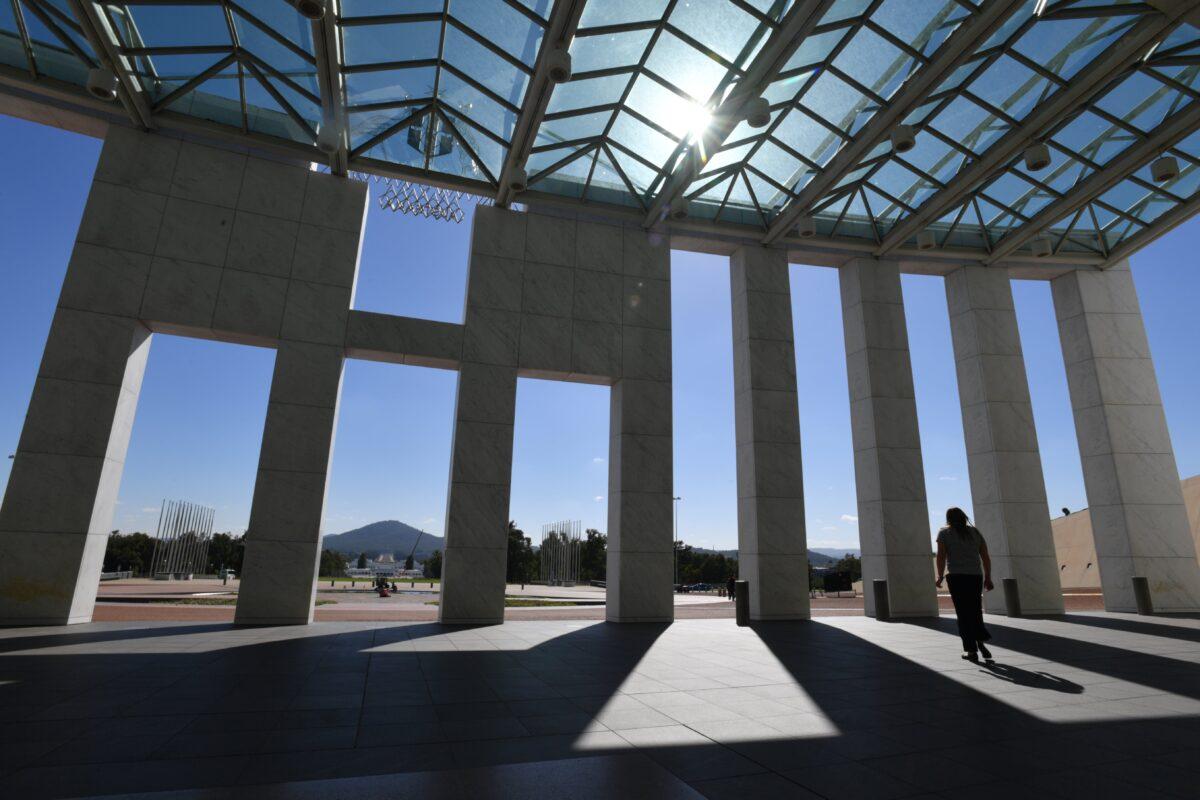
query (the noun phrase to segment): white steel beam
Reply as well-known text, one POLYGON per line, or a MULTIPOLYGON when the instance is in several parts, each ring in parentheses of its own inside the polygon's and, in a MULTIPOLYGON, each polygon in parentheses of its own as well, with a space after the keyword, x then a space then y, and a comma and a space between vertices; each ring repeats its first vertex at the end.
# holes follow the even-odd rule
POLYGON ((496 205, 506 207, 513 201, 513 193, 509 186, 513 170, 524 165, 534 142, 554 87, 547 74, 546 60, 549 53, 556 47, 568 47, 576 29, 586 0, 555 0, 535 66, 514 131, 511 143, 498 178, 499 184, 496 195, 496 205))
POLYGON ((894 126, 900 122, 915 108, 921 105, 942 80, 970 58, 979 46, 1014 13, 1025 4, 1021 0, 991 0, 971 19, 954 30, 933 55, 930 61, 907 80, 884 108, 880 109, 854 138, 839 150, 826 166, 804 188, 771 224, 762 242, 769 245, 786 234, 801 216, 806 213, 849 173, 857 167, 861 159, 889 135, 894 126))
POLYGON ((745 71, 744 77, 733 84, 728 94, 712 114, 712 121, 665 181, 648 210, 642 223, 643 227, 650 227, 657 222, 666 208, 687 190, 710 157, 720 149, 744 116, 743 107, 750 100, 760 95, 777 75, 832 4, 832 0, 805 0, 794 5, 761 48, 745 71))
POLYGON ((142 129, 151 130, 155 128, 151 109, 138 78, 131 73, 125 60, 120 51, 120 44, 106 17, 91 0, 68 0, 69 6, 102 64, 113 71, 121 87, 120 96, 134 125, 142 129))
POLYGON ((984 263, 991 264, 1006 257, 1054 223, 1081 209, 1144 165, 1200 128, 1200 101, 1194 101, 1159 124, 1152 135, 1137 142, 1115 157, 1103 170, 1095 172, 1060 198, 1048 204, 1026 222, 1000 239, 984 263))
POLYGON ((1152 46, 1177 25, 1190 6, 1190 2, 1181 0, 1172 13, 1145 15, 1134 27, 1048 99, 1035 107, 1021 125, 1008 131, 976 160, 965 167, 947 184, 927 199, 916 212, 899 221, 884 238, 875 252, 879 256, 889 253, 965 200, 973 190, 995 174, 997 170, 1012 159, 1032 140, 1083 104, 1099 90, 1144 56, 1152 46))

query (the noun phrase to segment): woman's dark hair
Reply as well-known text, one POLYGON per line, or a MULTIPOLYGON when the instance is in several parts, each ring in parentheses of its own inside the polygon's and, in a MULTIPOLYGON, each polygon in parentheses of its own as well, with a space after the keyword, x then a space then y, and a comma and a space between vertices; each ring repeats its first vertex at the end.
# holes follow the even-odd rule
POLYGON ((952 507, 946 510, 946 521, 949 527, 953 529, 961 536, 966 536, 968 532, 969 520, 967 516, 963 510, 957 507, 952 507))

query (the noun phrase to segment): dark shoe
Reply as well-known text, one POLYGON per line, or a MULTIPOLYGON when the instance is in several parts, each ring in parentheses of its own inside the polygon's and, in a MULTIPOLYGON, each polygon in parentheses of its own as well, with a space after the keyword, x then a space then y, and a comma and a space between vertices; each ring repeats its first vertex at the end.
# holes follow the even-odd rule
POLYGON ((961 656, 962 659, 967 660, 973 663, 979 663, 979 657, 978 653, 971 651, 973 652, 964 652, 961 656))
POLYGON ((979 652, 985 660, 992 660, 992 655, 988 649, 983 642, 979 642, 978 645, 979 652))

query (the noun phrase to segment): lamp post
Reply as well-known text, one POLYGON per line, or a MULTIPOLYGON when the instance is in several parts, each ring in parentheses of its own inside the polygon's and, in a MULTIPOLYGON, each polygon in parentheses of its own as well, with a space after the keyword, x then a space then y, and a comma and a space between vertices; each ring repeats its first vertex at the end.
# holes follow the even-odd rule
POLYGON ((683 498, 678 496, 673 497, 674 511, 674 536, 673 541, 674 563, 674 583, 679 584, 678 559, 678 554, 679 550, 678 543, 678 504, 683 498))

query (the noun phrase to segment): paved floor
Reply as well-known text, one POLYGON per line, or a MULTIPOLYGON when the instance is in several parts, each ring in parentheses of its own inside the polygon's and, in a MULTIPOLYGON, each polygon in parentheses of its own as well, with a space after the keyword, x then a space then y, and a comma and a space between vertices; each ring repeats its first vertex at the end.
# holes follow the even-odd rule
POLYGON ((979 667, 960 660, 952 618, 890 624, 856 616, 739 629, 729 620, 684 620, 669 626, 622 626, 582 621, 535 621, 453 630, 426 623, 319 623, 303 628, 236 629, 226 624, 101 623, 67 629, 0 629, 0 796, 18 798, 168 792, 161 797, 673 797, 870 798, 933 797, 1122 798, 1197 797, 1200 772, 1200 619, 1148 618, 1096 613, 1037 620, 990 618, 997 664, 979 667))

